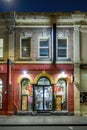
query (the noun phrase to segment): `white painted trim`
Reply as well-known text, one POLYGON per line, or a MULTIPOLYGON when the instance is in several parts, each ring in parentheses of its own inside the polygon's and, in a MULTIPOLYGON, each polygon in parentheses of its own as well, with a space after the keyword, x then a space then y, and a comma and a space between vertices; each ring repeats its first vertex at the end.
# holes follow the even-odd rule
POLYGON ((39 28, 37 27, 42 28, 44 27, 45 28, 49 27, 50 29, 51 25, 25 25, 23 26, 15 26, 15 28, 39 28))

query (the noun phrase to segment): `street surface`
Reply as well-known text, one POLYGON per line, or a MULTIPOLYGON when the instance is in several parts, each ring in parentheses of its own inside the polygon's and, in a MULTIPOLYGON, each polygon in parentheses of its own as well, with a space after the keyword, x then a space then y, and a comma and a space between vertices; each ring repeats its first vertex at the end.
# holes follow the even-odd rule
POLYGON ((0 130, 87 130, 87 126, 0 126, 0 130))

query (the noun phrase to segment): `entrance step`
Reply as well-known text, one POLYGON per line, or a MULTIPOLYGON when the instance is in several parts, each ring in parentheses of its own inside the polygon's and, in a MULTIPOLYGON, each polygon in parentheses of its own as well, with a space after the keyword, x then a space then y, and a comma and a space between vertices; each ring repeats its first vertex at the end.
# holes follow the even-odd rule
POLYGON ((33 111, 35 112, 31 111, 20 111, 18 112, 14 115, 25 116, 31 115, 36 116, 49 116, 53 115, 58 116, 73 116, 75 114, 73 112, 61 111, 57 111, 43 112, 39 112, 33 111))
POLYGON ((73 112, 63 111, 54 111, 53 110, 52 115, 59 116, 73 116, 75 114, 73 112))
POLYGON ((23 115, 24 116, 33 115, 35 114, 31 111, 20 111, 15 114, 16 115, 22 116, 23 115))

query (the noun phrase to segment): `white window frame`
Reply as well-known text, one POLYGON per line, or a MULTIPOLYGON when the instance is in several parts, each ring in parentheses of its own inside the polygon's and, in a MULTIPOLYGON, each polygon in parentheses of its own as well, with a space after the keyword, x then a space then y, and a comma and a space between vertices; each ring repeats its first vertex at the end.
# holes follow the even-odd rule
MULTIPOLYGON (((28 39, 28 38, 32 38, 28 36, 22 36, 20 37, 20 57, 21 59, 29 59, 31 57, 31 52, 29 57, 22 57, 22 39, 28 39)), ((31 51, 31 45, 30 45, 30 51, 31 51)), ((31 44, 31 43, 30 43, 31 44)))
POLYGON ((38 51, 38 57, 43 59, 48 58, 49 58, 50 49, 49 46, 49 38, 47 37, 41 37, 39 38, 38 51), (48 56, 40 56, 40 48, 48 48, 48 56), (48 41, 48 47, 40 47, 40 42, 42 39, 43 41, 46 40, 48 41))
POLYGON ((4 39, 2 38, 0 38, 0 51, 2 51, 1 54, 0 58, 3 58, 3 49, 4 39), (2 45, 1 46, 1 44, 2 44, 2 45))
POLYGON ((67 43, 66 42, 67 46, 67 47, 60 47, 59 49, 66 49, 67 53, 66 51, 66 57, 59 57, 58 55, 58 40, 57 43, 57 59, 67 59, 68 58, 68 37, 58 37, 58 39, 66 39, 67 43))

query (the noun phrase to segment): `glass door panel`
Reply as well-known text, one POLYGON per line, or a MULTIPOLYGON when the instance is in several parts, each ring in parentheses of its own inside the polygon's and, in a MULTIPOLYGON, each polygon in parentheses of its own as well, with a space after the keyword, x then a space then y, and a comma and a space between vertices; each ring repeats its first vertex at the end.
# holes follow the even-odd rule
POLYGON ((44 87, 44 110, 52 110, 53 106, 52 101, 52 86, 48 86, 50 87, 44 87))
POLYGON ((40 86, 38 87, 35 86, 35 103, 34 101, 35 105, 33 106, 35 106, 35 110, 43 110, 43 87, 40 86))

